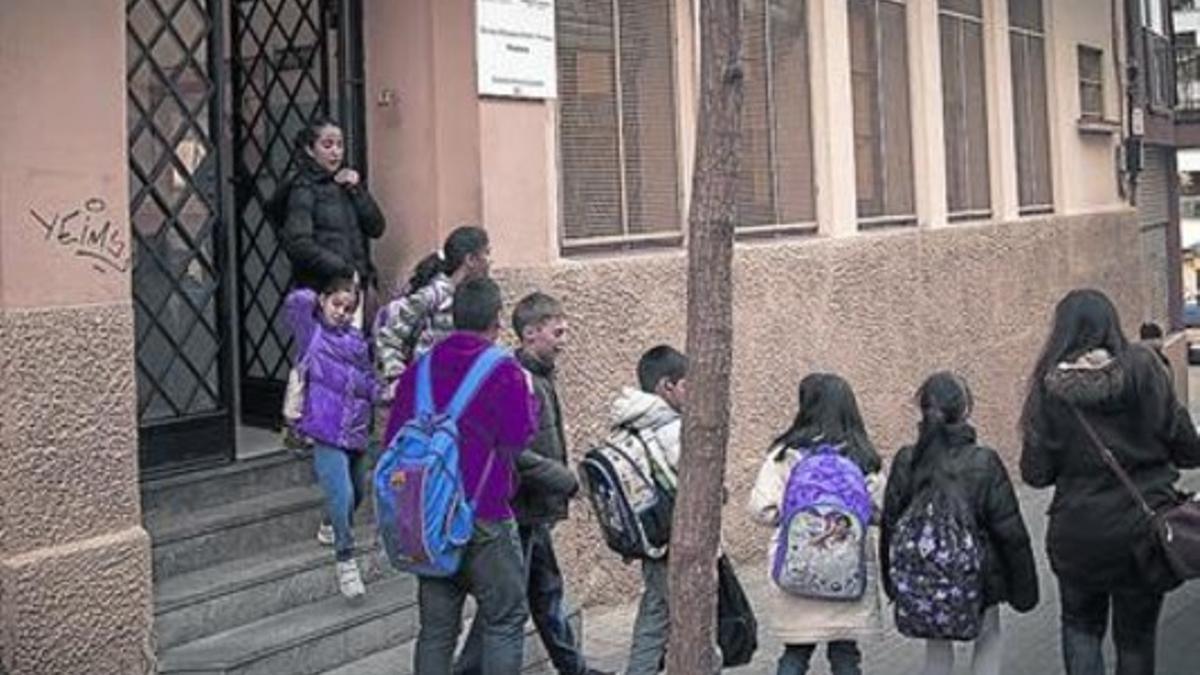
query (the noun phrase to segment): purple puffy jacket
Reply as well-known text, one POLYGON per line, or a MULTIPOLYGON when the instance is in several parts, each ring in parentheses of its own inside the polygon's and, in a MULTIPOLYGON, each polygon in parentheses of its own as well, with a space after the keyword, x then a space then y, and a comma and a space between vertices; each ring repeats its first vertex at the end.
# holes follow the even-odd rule
POLYGON ((367 341, 360 330, 351 326, 332 328, 324 324, 316 292, 304 288, 292 290, 285 300, 285 314, 293 332, 297 360, 296 364, 305 386, 303 409, 296 430, 317 442, 348 450, 361 451, 367 447, 374 405, 378 398, 378 388, 367 341))

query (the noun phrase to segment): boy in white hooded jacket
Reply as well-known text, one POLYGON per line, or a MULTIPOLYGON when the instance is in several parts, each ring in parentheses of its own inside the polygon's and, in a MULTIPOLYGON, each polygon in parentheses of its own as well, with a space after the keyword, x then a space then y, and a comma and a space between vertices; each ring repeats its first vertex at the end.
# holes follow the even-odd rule
MULTIPOLYGON (((612 406, 613 424, 633 429, 648 443, 656 443, 669 464, 671 477, 676 475, 680 452, 682 412, 686 397, 686 381, 687 359, 681 352, 667 345, 659 345, 647 351, 639 361, 637 371, 640 390, 626 387, 612 406)), ((668 587, 668 562, 665 557, 657 560, 642 560, 642 571, 644 588, 633 630, 632 646, 626 675, 653 675, 658 672, 666 650, 669 626, 668 587)))

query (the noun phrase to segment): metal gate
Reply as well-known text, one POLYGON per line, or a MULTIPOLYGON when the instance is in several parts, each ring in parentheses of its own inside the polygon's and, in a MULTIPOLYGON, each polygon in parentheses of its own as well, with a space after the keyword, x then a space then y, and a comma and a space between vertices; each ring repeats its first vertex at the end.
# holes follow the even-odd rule
POLYGON ((222 50, 220 2, 209 0, 129 0, 127 4, 127 78, 130 203, 131 228, 135 245, 133 275, 140 458, 143 470, 231 458, 233 421, 230 358, 231 329, 223 290, 227 271, 221 187, 221 90, 219 74, 222 50))
POLYGON ((322 116, 345 120, 349 162, 361 167, 361 61, 346 48, 359 44, 360 35, 347 35, 345 28, 360 26, 357 2, 324 0, 235 0, 231 13, 235 196, 235 216, 237 223, 238 306, 242 324, 239 348, 239 376, 243 422, 274 427, 278 420, 288 371, 290 336, 279 320, 283 300, 292 274, 272 227, 264 218, 262 206, 294 164, 293 137, 310 120, 322 116))
POLYGON ((232 460, 239 393, 243 422, 272 425, 278 420, 289 338, 278 321, 282 298, 290 282, 290 271, 260 206, 292 163, 290 139, 301 124, 319 114, 339 113, 346 131, 350 161, 364 169, 360 0, 126 0, 130 213, 135 249, 133 270, 140 456, 144 472, 232 460))

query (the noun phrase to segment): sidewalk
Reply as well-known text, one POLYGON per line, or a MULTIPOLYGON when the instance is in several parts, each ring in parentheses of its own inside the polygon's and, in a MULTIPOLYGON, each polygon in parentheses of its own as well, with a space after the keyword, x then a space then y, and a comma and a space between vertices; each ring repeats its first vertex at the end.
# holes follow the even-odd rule
MULTIPOLYGON (((1018 485, 1018 493, 1037 556, 1042 601, 1031 614, 1017 615, 1006 607, 1001 617, 1006 639, 1004 675, 1052 675, 1063 672, 1059 647, 1059 615, 1056 585, 1044 551, 1046 511, 1053 490, 1033 491, 1018 485)), ((1200 671, 1200 582, 1193 582, 1178 589, 1168 597, 1160 627, 1158 675, 1197 675, 1200 671)), ((636 603, 585 613, 585 647, 594 667, 617 671, 625 667, 636 603)), ((900 636, 892 626, 890 605, 884 605, 885 632, 878 640, 862 643, 864 672, 891 675, 919 673, 923 662, 923 644, 900 636)), ((740 675, 774 675, 776 660, 784 648, 770 634, 767 617, 759 616, 759 650, 752 665, 726 671, 740 675)), ((760 560, 739 565, 738 573, 754 605, 769 592, 766 561, 760 560)), ((813 675, 829 675, 828 666, 822 649, 813 660, 813 675)), ((957 673, 969 673, 969 648, 959 647, 957 673)), ((1200 490, 1200 472, 1192 472, 1182 481, 1189 489, 1200 490)), ((1107 660, 1110 673, 1114 666, 1111 650, 1107 660)))

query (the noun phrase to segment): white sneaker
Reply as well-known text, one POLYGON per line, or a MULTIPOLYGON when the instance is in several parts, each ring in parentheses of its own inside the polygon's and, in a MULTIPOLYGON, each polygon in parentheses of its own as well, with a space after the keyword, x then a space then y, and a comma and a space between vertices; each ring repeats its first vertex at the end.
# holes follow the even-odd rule
POLYGON ((335 542, 335 538, 334 531, 331 524, 321 524, 316 537, 319 543, 324 546, 333 546, 335 542))
POLYGON ((350 600, 361 598, 365 593, 365 588, 356 561, 352 560, 344 562, 337 562, 336 565, 339 589, 343 596, 350 600))

